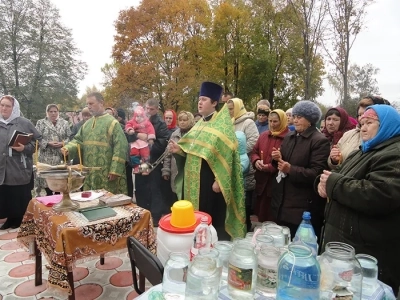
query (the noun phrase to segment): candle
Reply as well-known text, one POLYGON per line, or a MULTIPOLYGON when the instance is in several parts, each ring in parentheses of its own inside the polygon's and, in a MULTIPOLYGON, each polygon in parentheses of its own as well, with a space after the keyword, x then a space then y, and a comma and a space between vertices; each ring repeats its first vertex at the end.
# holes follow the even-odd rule
POLYGON ((36 156, 35 154, 36 158, 36 166, 38 162, 38 140, 36 140, 35 150, 36 154, 35 152, 36 156))
POLYGON ((82 165, 83 167, 82 163, 82 159, 81 154, 80 144, 77 144, 78 154, 80 166, 80 170, 82 173, 82 165))
MULTIPOLYGON (((67 164, 66 158, 66 154, 64 150, 63 154, 64 160, 64 164, 67 164)), ((62 145, 63 149, 65 145, 64 141, 63 140, 62 145)))
POLYGON ((264 155, 263 151, 260 152, 261 160, 263 163, 264 161, 264 155))

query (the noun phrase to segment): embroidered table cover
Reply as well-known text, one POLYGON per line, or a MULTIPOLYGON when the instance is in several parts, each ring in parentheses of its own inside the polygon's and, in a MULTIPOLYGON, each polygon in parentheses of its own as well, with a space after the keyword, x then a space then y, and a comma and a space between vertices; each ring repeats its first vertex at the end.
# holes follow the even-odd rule
MULTIPOLYGON (((45 206, 35 199, 31 199, 18 232, 17 240, 30 249, 30 254, 35 255, 32 247, 35 240, 39 249, 46 258, 49 264, 48 289, 59 295, 71 295, 72 291, 68 281, 68 272, 72 272, 73 267, 77 264, 92 259, 98 259, 101 255, 110 256, 122 252, 126 252, 126 237, 133 236, 152 252, 156 255, 156 241, 150 212, 134 204, 126 205, 112 208, 118 213, 115 217, 89 222, 85 220, 77 212, 56 212, 50 207, 45 206)), ((90 203, 85 203, 85 206, 95 205, 97 200, 90 203)))

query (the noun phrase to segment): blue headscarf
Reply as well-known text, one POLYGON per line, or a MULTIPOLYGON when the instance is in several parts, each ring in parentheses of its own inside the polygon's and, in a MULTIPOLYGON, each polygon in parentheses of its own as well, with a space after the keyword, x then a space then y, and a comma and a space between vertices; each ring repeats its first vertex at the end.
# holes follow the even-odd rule
POLYGON ((384 142, 389 139, 400 135, 400 115, 392 106, 386 105, 373 105, 367 107, 366 110, 373 109, 376 113, 378 117, 380 124, 377 134, 371 139, 367 141, 362 141, 361 145, 361 149, 363 153, 368 152, 376 146, 384 142))

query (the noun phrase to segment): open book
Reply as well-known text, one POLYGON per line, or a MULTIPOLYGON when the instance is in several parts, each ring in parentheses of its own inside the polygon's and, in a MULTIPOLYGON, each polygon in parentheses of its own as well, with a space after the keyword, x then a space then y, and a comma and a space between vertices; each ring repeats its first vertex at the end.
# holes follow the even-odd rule
POLYGON ((15 129, 10 140, 8 144, 11 147, 15 147, 19 145, 19 143, 26 145, 31 141, 33 137, 33 133, 27 133, 16 130, 15 129))

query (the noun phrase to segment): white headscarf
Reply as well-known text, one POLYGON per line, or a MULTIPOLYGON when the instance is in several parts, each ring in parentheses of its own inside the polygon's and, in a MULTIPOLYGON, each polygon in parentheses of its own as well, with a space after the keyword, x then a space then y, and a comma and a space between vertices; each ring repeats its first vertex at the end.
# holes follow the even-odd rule
MULTIPOLYGON (((0 115, 0 122, 7 124, 9 123, 20 116, 21 115, 19 102, 13 97, 8 95, 7 96, 12 98, 14 100, 13 109, 11 114, 9 118, 8 119, 4 119, 2 115, 0 115)), ((5 95, 0 98, 0 102, 5 96, 5 95)))

